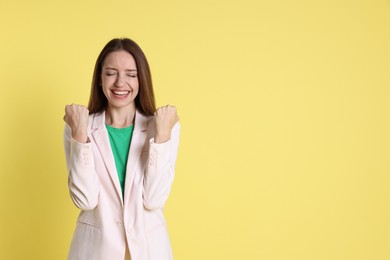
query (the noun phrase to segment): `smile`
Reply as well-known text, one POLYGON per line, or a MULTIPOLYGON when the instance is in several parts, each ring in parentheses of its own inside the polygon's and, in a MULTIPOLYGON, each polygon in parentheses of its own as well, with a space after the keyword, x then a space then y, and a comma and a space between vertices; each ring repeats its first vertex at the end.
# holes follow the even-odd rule
POLYGON ((112 90, 112 93, 115 95, 120 96, 124 96, 128 95, 131 91, 123 90, 112 90))

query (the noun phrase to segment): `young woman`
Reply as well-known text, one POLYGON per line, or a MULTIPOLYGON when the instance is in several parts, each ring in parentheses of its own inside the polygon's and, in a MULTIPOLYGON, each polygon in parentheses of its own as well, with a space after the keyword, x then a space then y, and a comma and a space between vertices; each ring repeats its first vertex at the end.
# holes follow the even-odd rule
POLYGON ((66 106, 64 119, 66 123, 64 133, 64 142, 68 175, 68 184, 71 198, 76 206, 81 209, 67 259, 88 260, 115 260, 119 259, 148 260, 157 260, 172 259, 172 254, 163 209, 172 185, 179 142, 179 120, 175 106, 164 106, 156 109, 150 71, 146 57, 139 46, 132 39, 112 39, 103 49, 97 59, 94 71, 90 98, 88 107, 72 104, 66 106))

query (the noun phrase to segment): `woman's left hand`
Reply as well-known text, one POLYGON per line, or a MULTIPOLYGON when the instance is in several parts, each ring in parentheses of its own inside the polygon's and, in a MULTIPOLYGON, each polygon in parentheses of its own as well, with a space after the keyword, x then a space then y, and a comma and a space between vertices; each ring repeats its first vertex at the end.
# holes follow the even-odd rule
POLYGON ((170 140, 171 136, 171 131, 174 125, 179 121, 179 116, 178 118, 176 107, 167 105, 168 106, 163 106, 157 109, 155 113, 155 118, 156 132, 155 137, 154 139, 155 143, 162 143, 167 141, 170 140))

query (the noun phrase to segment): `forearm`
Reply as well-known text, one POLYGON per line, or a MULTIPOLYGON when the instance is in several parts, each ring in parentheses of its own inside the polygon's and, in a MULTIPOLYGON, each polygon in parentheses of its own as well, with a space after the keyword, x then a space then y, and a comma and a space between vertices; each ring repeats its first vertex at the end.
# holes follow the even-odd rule
POLYGON ((169 195, 174 177, 176 160, 179 141, 179 124, 173 131, 171 139, 163 143, 156 143, 154 139, 151 140, 149 146, 149 155, 146 167, 144 179, 144 189, 143 198, 145 207, 151 210, 161 208, 163 207, 169 195))
POLYGON ((65 151, 67 159, 68 181, 69 192, 74 203, 77 207, 83 210, 89 210, 95 208, 98 202, 99 188, 99 182, 95 170, 94 162, 90 143, 80 143, 71 138, 69 134, 65 133, 65 151))

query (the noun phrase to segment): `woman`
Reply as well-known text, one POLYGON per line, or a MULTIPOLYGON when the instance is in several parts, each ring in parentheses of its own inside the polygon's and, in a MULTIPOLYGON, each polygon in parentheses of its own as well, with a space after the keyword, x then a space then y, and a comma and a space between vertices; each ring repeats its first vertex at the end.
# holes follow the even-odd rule
POLYGON ((156 109, 150 71, 146 57, 138 45, 132 39, 112 39, 103 49, 97 59, 94 71, 90 98, 88 108, 81 105, 66 105, 65 116, 64 144, 68 171, 68 184, 71 197, 75 205, 81 210, 67 259, 88 260, 102 259, 106 260, 127 259, 139 260, 148 259, 173 259, 163 212, 163 208, 169 194, 173 179, 179 141, 179 120, 175 106, 166 106, 156 109))

